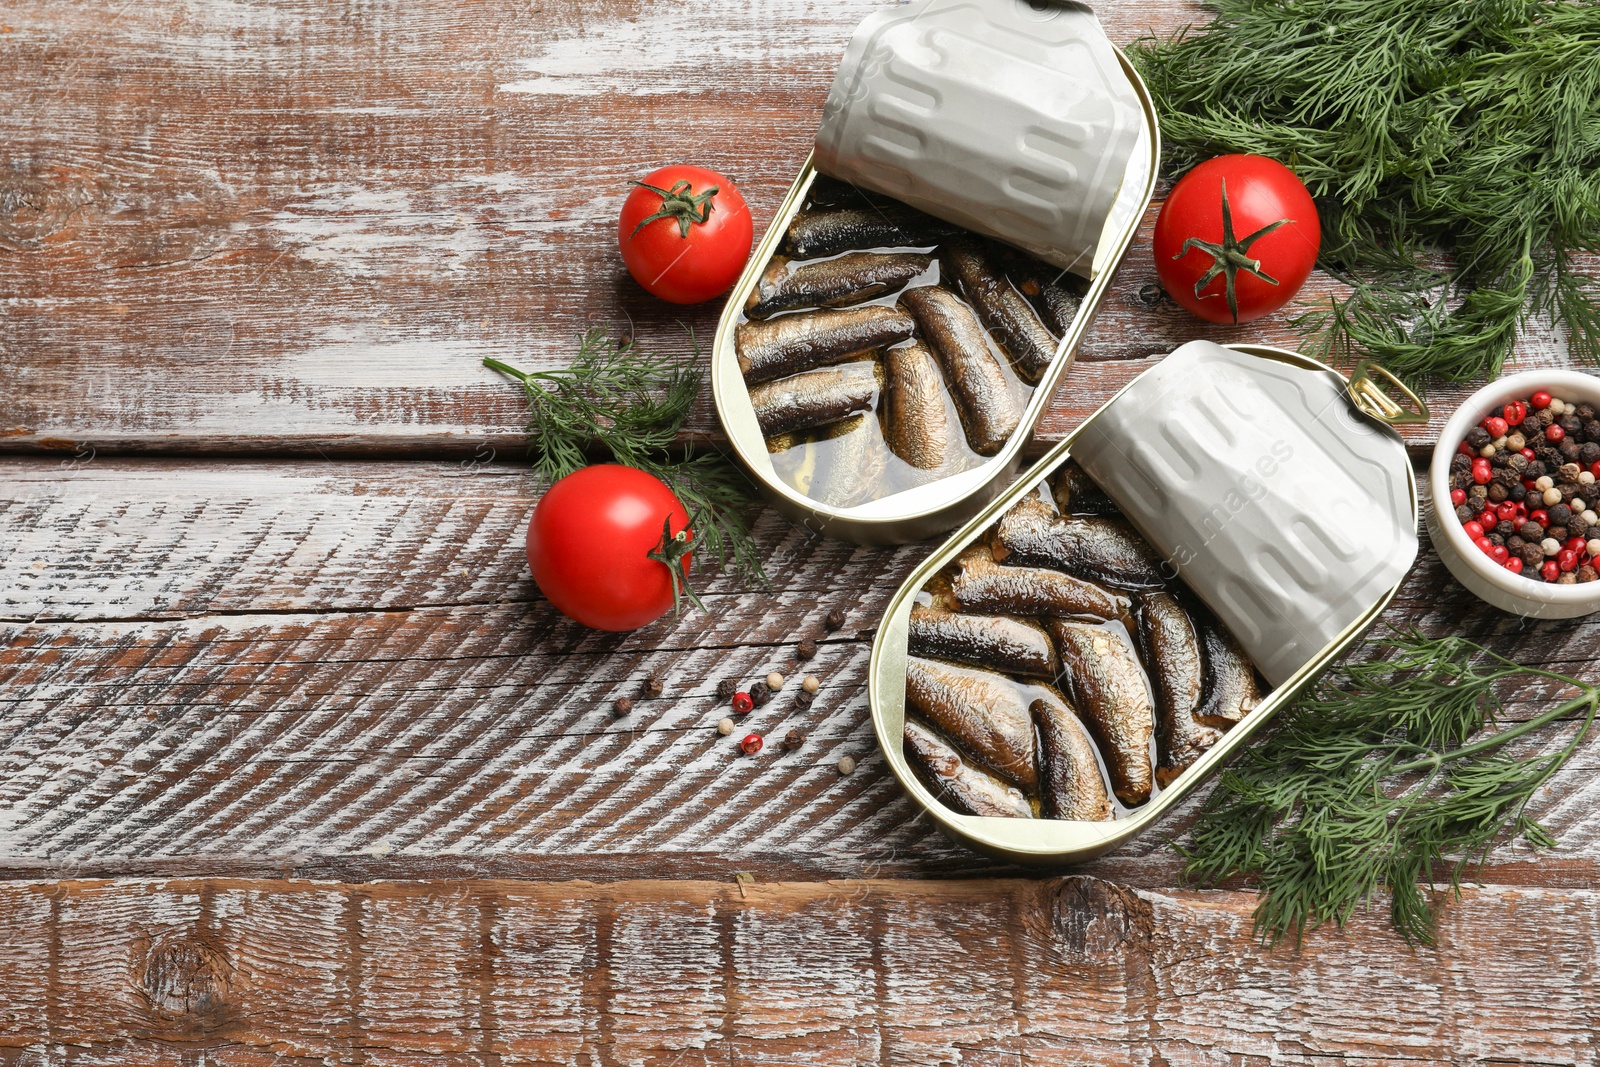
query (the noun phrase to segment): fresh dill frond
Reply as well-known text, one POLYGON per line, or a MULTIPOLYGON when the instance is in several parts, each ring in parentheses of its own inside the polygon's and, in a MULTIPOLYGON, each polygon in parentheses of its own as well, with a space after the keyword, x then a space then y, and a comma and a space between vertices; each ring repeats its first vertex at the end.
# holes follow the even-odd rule
POLYGON ((1474 4, 1451 0, 1211 0, 1217 19, 1203 30, 1136 42, 1130 52, 1157 103, 1169 164, 1179 171, 1224 152, 1257 153, 1278 159, 1295 170, 1316 198, 1323 225, 1322 266, 1353 286, 1347 298, 1302 317, 1298 325, 1318 331, 1322 350, 1376 358, 1412 381, 1432 374, 1457 381, 1494 375, 1512 350, 1518 327, 1535 315, 1551 316, 1564 327, 1573 354, 1600 363, 1600 292, 1577 268, 1580 257, 1600 252, 1600 0, 1499 0, 1474 4))
POLYGON ((1539 848, 1554 845, 1551 836, 1525 813, 1528 802, 1577 749, 1600 709, 1600 689, 1565 675, 1516 664, 1460 637, 1430 639, 1404 632, 1383 641, 1388 657, 1339 667, 1288 708, 1273 733, 1226 768, 1185 844, 1179 845, 1186 877, 1204 885, 1243 875, 1255 881, 1263 895, 1255 913, 1255 931, 1269 945, 1291 936, 1297 941, 1326 920, 1341 925, 1378 890, 1389 891, 1392 925, 1408 943, 1432 943, 1435 906, 1427 890, 1443 879, 1457 894, 1463 873, 1508 832, 1539 848), (1578 694, 1521 723, 1500 725, 1501 693, 1509 684, 1538 680, 1575 688, 1578 694), (1557 722, 1577 718, 1576 734, 1558 751, 1514 757, 1502 751, 1509 742, 1557 722))
POLYGON ((647 471, 667 482, 693 519, 697 561, 732 568, 742 581, 766 587, 769 583, 747 519, 755 490, 741 469, 720 451, 678 450, 678 438, 704 380, 697 353, 663 358, 643 351, 635 341, 614 339, 601 327, 593 327, 580 336, 578 350, 570 366, 547 371, 525 372, 489 357, 483 365, 517 379, 524 386, 528 407, 528 438, 535 476, 547 486, 590 463, 598 452, 621 464, 647 471))

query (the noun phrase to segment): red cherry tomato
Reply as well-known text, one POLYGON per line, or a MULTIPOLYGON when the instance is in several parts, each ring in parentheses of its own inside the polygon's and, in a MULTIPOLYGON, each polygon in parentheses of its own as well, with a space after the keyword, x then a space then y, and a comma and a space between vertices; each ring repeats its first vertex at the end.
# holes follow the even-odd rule
POLYGON ((1253 321, 1281 308, 1298 292, 1314 267, 1320 246, 1320 223, 1314 203, 1304 185, 1286 166, 1264 156, 1225 155, 1201 163, 1177 182, 1162 207, 1154 230, 1154 255, 1159 278, 1170 295, 1181 305, 1204 320, 1220 323, 1253 321))
POLYGON ((554 483, 535 507, 527 534, 527 554, 534 581, 557 609, 579 623, 599 630, 628 631, 645 625, 664 615, 674 604, 673 579, 668 565, 650 554, 679 555, 686 573, 691 559, 686 547, 692 540, 688 514, 671 489, 657 477, 633 468, 607 463, 583 468, 554 483), (671 534, 683 536, 663 550, 664 527, 670 522, 671 534))
POLYGON ((690 304, 707 301, 727 291, 735 283, 749 256, 753 237, 752 216, 739 190, 726 177, 705 168, 678 165, 658 169, 636 185, 624 204, 619 221, 618 236, 622 258, 633 277, 651 294, 673 303, 690 304))

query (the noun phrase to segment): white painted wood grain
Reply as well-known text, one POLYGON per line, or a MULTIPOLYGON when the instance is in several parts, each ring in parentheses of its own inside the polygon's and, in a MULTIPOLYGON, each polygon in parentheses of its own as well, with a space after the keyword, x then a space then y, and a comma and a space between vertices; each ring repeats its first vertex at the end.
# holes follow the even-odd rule
MULTIPOLYGON (((705 584, 709 614, 689 613, 630 635, 599 635, 560 618, 538 595, 527 574, 521 539, 533 493, 517 468, 452 464, 100 460, 75 468, 42 458, 0 461, 0 593, 0 866, 112 872, 161 856, 262 866, 361 863, 401 871, 441 862, 508 870, 539 857, 702 856, 766 863, 777 857, 815 874, 983 865, 942 840, 901 794, 876 754, 864 696, 872 626, 927 546, 869 550, 810 538, 767 514, 756 529, 775 585, 771 594, 748 593, 726 577, 705 584), (723 739, 711 727, 726 711, 713 694, 722 677, 752 683, 772 670, 820 676, 823 695, 807 709, 794 703, 794 684, 723 739), (733 741, 747 730, 765 733, 770 747, 757 758, 739 756, 733 741), (824 638, 818 658, 801 668, 793 644, 805 634, 824 638), (781 754, 776 743, 790 727, 810 735, 800 751, 781 754), (667 688, 660 700, 637 699, 642 680, 653 673, 667 688), (847 609, 846 627, 829 637, 822 619, 835 606, 847 609), (833 764, 846 753, 862 763, 854 777, 839 778, 833 764), (636 699, 636 711, 618 720, 610 706, 619 695, 636 699)), ((1429 554, 1390 610, 1389 623, 1466 634, 1508 654, 1590 677, 1599 632, 1591 621, 1525 624, 1476 605, 1429 554)), ((1564 843, 1545 861, 1518 845, 1495 852, 1508 877, 1565 880, 1600 849, 1590 816, 1600 740, 1590 740, 1534 808, 1564 843)), ((1176 863, 1153 835, 1109 860, 1121 877, 1169 878, 1176 863)), ((1538 684, 1512 696, 1507 714, 1524 718, 1564 695, 1538 684)), ((1163 830, 1177 832, 1194 813, 1191 804, 1163 830)), ((1548 749, 1566 739, 1555 730, 1536 742, 1548 749)))
MULTIPOLYGON (((763 226, 804 158, 845 40, 876 0, 716 2, 688 20, 667 0, 609 0, 596 4, 338 2, 277 8, 202 2, 101 6, 37 0, 10 5, 0 43, 0 132, 10 157, 0 187, 0 445, 17 448, 247 451, 266 447, 315 454, 470 454, 481 446, 517 451, 523 415, 518 390, 480 365, 485 355, 532 368, 564 365, 582 328, 604 323, 666 353, 688 350, 687 325, 706 338, 720 308, 662 306, 637 290, 615 254, 615 218, 630 180, 664 163, 694 160, 738 180, 763 226)), ((1282 316, 1240 330, 1205 327, 1160 296, 1147 250, 1152 211, 1043 433, 1058 437, 1143 368, 1136 361, 1196 337, 1295 344, 1282 316)), ((1191 0, 1119 1, 1097 5, 1112 39, 1122 43, 1206 17, 1191 0)), ((1526 364, 1563 362, 1560 339, 1538 332, 1523 345, 1526 364)), ((706 399, 691 423, 698 434, 717 429, 706 399)), ((1307 299, 1332 291, 1319 276, 1307 299)))

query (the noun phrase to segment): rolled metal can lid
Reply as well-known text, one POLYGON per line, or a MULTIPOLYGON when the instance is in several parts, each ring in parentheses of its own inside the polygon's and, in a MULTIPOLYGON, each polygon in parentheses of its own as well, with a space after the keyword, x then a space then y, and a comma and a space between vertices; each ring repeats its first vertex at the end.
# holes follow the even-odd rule
POLYGON ((1123 182, 1143 163, 1138 141, 1147 133, 1138 94, 1090 8, 1061 0, 918 0, 871 15, 860 24, 848 45, 825 106, 813 157, 819 171, 894 198, 956 225, 1005 241, 1062 268, 1091 279, 1105 257, 1096 256, 1123 182))
POLYGON ((1409 459, 1398 435, 1357 406, 1343 377, 1196 341, 1182 346, 1134 382, 1079 432, 1072 454, 1144 536, 1228 627, 1269 682, 1279 686, 1370 611, 1408 572, 1418 552, 1409 459))

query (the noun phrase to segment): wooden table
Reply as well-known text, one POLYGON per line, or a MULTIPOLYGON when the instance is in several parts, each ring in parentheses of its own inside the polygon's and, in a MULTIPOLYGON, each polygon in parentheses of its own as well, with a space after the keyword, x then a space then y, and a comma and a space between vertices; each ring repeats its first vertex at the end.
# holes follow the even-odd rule
MULTIPOLYGON (((1253 943, 1248 889, 1188 890, 1158 835, 1076 870, 1043 876, 997 866, 947 843, 899 792, 873 745, 863 684, 872 630, 889 595, 929 545, 872 550, 812 539, 765 512, 756 527, 775 593, 710 582, 707 612, 619 637, 585 631, 555 615, 528 580, 520 536, 535 495, 523 467, 519 393, 479 364, 489 354, 531 367, 560 365, 585 323, 607 323, 667 352, 708 331, 717 309, 670 309, 639 295, 615 257, 613 223, 628 180, 668 161, 701 161, 737 179, 763 226, 804 156, 844 41, 874 0, 725 0, 691 7, 658 0, 150 0, 9 0, 0 14, 0 732, 0 1063, 971 1064, 1596 1063, 1600 842, 1589 814, 1598 744, 1589 741, 1537 805, 1562 847, 1544 856, 1505 846, 1442 917, 1437 948, 1406 950, 1377 909, 1294 950, 1253 943), (809 732, 800 751, 745 758, 714 731, 717 680, 796 671, 795 641, 816 636, 820 699, 800 708, 789 690, 752 716, 757 730, 809 732), (666 691, 619 720, 610 705, 652 674, 666 691)), ((1144 240, 1134 250, 1044 430, 1057 436, 1161 354, 1191 336, 1294 342, 1281 317, 1247 330, 1205 329, 1160 295, 1144 240)), ((1470 600, 1426 549, 1389 619, 1471 636, 1516 656, 1586 673, 1598 641, 1594 623, 1526 624, 1470 600)), ((1116 42, 1207 17, 1185 0, 1118 0, 1100 12, 1116 42)), ((1562 364, 1558 342, 1531 334, 1522 363, 1562 364)), ((1510 712, 1526 716, 1551 696, 1531 691, 1510 712)), ((1193 804, 1163 828, 1181 834, 1193 804)))

